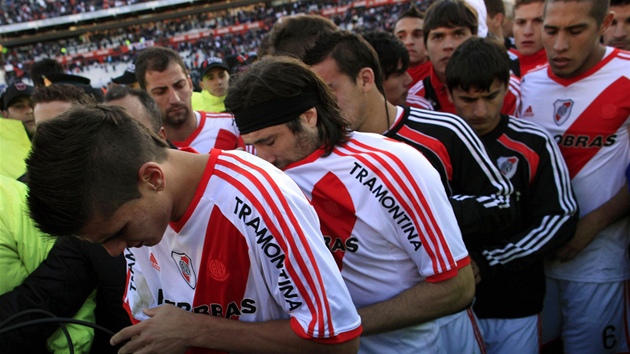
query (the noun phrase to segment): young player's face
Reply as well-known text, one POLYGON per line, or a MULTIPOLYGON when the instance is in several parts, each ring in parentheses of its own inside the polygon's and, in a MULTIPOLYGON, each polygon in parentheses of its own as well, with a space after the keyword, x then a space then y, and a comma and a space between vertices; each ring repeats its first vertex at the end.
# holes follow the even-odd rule
POLYGON ((62 113, 68 110, 72 107, 72 103, 63 101, 52 101, 50 102, 43 102, 35 104, 33 111, 34 121, 38 124, 47 121, 56 117, 62 113))
POLYGON ((329 58, 319 63, 312 66, 312 70, 316 72, 330 88, 334 94, 343 116, 350 123, 353 130, 360 130, 359 127, 364 123, 366 114, 365 109, 366 105, 364 96, 356 80, 341 72, 337 63, 333 58, 329 58))
POLYGON ((564 2, 560 1, 547 3, 543 26, 543 41, 547 54, 549 64, 553 73, 562 78, 573 78, 585 73, 600 61, 605 51, 604 47, 600 45, 600 38, 609 24, 611 19, 598 26, 596 21, 590 14, 592 4, 588 1, 581 2, 575 1, 564 2))
POLYGON ((458 115, 466 120, 480 137, 492 131, 498 125, 504 98, 506 94, 506 87, 496 78, 488 91, 480 91, 475 88, 466 91, 458 87, 449 92, 449 96, 455 107, 458 115))
POLYGON ((11 102, 11 106, 3 113, 4 118, 13 119, 22 121, 29 135, 33 135, 35 131, 35 122, 33 116, 33 110, 32 103, 30 97, 26 96, 21 96, 11 102))
POLYGON ((417 65, 426 62, 427 58, 427 52, 424 44, 423 33, 423 29, 424 19, 412 18, 407 17, 398 21, 395 26, 394 33, 403 43, 409 52, 410 60, 411 65, 417 65))
POLYGON ((437 75, 440 80, 444 81, 446 66, 450 58, 457 47, 467 39, 473 36, 471 30, 467 27, 456 27, 452 28, 446 27, 440 27, 431 30, 428 36, 426 44, 430 60, 437 75))
POLYGON ((229 83, 230 76, 227 70, 217 67, 209 70, 206 74, 202 79, 200 83, 200 87, 204 90, 208 91, 214 96, 221 97, 226 95, 229 83))
POLYGON ((161 110, 165 125, 174 126, 179 126, 185 123, 189 119, 193 119, 193 115, 191 99, 192 93, 192 82, 190 78, 177 63, 172 62, 164 72, 153 71, 147 71, 145 75, 147 91, 157 103, 161 110))
POLYGON ((614 18, 612 24, 604 34, 603 36, 605 45, 616 47, 617 48, 630 51, 630 4, 622 4, 624 5, 613 6, 609 7, 614 14, 614 18))
POLYGON ((90 242, 102 244, 111 256, 116 256, 122 253, 125 248, 132 247, 153 246, 160 242, 171 218, 171 210, 168 203, 161 201, 160 191, 150 190, 143 190, 140 186, 142 195, 140 199, 133 199, 120 206, 110 218, 104 218, 100 215, 93 216, 78 233, 79 237, 90 242))
POLYGON ((409 87, 412 81, 412 78, 406 70, 402 70, 402 62, 399 61, 398 70, 390 74, 388 78, 383 80, 383 86, 386 98, 391 103, 397 105, 405 105, 409 87))
POLYGON ((535 54, 543 48, 542 37, 542 31, 544 2, 535 2, 521 5, 516 9, 514 11, 513 34, 516 47, 521 54, 526 56, 535 54))
POLYGON ((303 131, 295 133, 291 131, 286 123, 261 129, 257 131, 242 135, 243 140, 246 145, 250 145, 254 147, 259 157, 269 162, 278 168, 283 169, 291 164, 302 160, 314 152, 318 147, 318 132, 315 123, 307 122, 301 117, 303 131))

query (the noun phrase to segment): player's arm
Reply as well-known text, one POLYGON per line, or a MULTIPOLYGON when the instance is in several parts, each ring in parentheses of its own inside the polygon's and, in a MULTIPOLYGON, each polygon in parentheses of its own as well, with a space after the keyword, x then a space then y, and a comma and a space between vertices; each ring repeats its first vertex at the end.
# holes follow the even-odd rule
POLYGON ((482 142, 469 125, 459 117, 453 117, 451 125, 451 129, 456 132, 452 140, 449 152, 453 166, 453 176, 452 181, 454 193, 450 200, 461 231, 464 236, 472 234, 489 232, 504 227, 513 221, 515 213, 514 189, 511 183, 499 170, 488 154, 482 142))
MULTIPOLYGON (((545 132, 524 125, 523 129, 529 129, 534 142, 530 148, 537 153, 539 160, 534 177, 530 180, 523 183, 529 183, 529 203, 522 205, 524 214, 529 214, 528 220, 529 224, 524 226, 501 242, 486 245, 482 249, 469 251, 478 268, 481 279, 495 276, 504 272, 523 269, 533 263, 541 261, 567 243, 574 234, 578 217, 578 205, 571 186, 568 170, 556 143, 545 132)), ((524 165, 526 161, 522 161, 520 168, 533 167, 524 165)))
POLYGON ((626 182, 615 195, 610 200, 594 210, 580 218, 577 225, 577 229, 572 239, 553 256, 562 262, 566 262, 571 260, 581 252, 586 246, 592 242, 599 232, 630 213, 630 194, 628 190, 628 183, 626 182))
POLYGON ((290 320, 281 320, 261 322, 242 322, 208 315, 191 313, 170 305, 166 305, 144 311, 151 318, 133 326, 123 329, 112 338, 111 342, 114 346, 131 338, 120 350, 121 353, 180 353, 189 348, 195 347, 212 349, 235 353, 345 353, 357 353, 359 341, 358 337, 342 342, 332 344, 325 344, 299 337, 291 328, 290 320))
POLYGON ((380 333, 394 330, 418 324, 452 314, 464 308, 471 303, 474 295, 474 279, 470 264, 456 271, 456 276, 437 282, 422 282, 388 300, 373 304, 359 309, 359 314, 362 319, 363 334, 367 335, 380 333))

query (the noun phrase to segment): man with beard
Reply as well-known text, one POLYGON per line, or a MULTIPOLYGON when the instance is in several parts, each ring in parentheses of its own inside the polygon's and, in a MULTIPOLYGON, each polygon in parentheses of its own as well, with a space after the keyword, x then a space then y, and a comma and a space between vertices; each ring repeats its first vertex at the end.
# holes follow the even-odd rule
POLYGON ((149 93, 159 106, 162 116, 166 134, 175 146, 182 147, 189 146, 201 153, 207 153, 212 148, 230 150, 242 146, 238 130, 234 124, 232 115, 225 113, 209 113, 193 110, 191 100, 193 89, 192 81, 185 65, 178 53, 171 49, 162 47, 152 47, 143 51, 136 59, 136 75, 141 88, 149 93))

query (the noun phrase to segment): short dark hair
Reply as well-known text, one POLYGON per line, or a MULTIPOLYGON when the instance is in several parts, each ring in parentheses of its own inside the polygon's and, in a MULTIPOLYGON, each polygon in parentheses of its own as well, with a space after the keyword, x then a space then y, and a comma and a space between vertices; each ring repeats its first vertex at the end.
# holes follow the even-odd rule
POLYGON ((374 31, 370 32, 366 32, 362 34, 363 38, 371 45, 377 54, 384 81, 391 75, 397 73, 402 73, 406 71, 410 64, 409 52, 403 43, 392 33, 380 31, 374 31), (402 63, 402 67, 399 67, 399 63, 402 63))
POLYGON ((610 6, 615 6, 630 5, 630 0, 610 0, 610 6))
POLYGON ((64 71, 62 66, 57 60, 49 58, 45 58, 31 64, 29 75, 35 87, 44 86, 44 81, 43 76, 46 76, 46 74, 55 73, 63 73, 64 71))
POLYGON ((507 87, 510 79, 510 73, 509 58, 507 52, 501 43, 492 38, 471 37, 462 43, 454 52, 450 58, 446 67, 446 85, 451 93, 453 89, 458 88, 467 91, 473 88, 485 91, 490 89, 495 79, 507 87))
POLYGON ((513 9, 515 10, 519 7, 523 5, 525 5, 533 3, 543 3, 544 5, 545 0, 515 0, 513 9))
POLYGON ((136 77, 141 88, 146 89, 147 82, 146 81, 146 71, 154 71, 161 72, 165 71, 172 62, 177 63, 185 74, 188 74, 188 69, 178 53, 170 48, 155 46, 146 49, 139 54, 135 61, 135 69, 136 77))
POLYGON ((320 35, 324 33, 337 31, 338 27, 330 20, 322 16, 309 14, 301 14, 283 18, 274 24, 269 34, 269 44, 268 53, 274 55, 289 55, 299 59, 303 58, 307 49, 312 46, 320 35))
POLYGON ((40 124, 33 140, 32 149, 26 161, 29 190, 27 201, 31 216, 41 231, 56 236, 67 236, 74 235, 94 217, 98 216, 108 219, 122 205, 130 200, 140 198, 141 194, 138 189, 138 170, 147 161, 163 162, 166 158, 166 144, 147 128, 129 116, 124 108, 111 105, 76 106, 55 119, 40 124))
POLYGON ((497 14, 501 14, 505 15, 506 14, 505 5, 503 1, 504 0, 484 0, 485 5, 489 16, 492 17, 496 16, 497 14))
POLYGON ((122 99, 128 96, 134 96, 138 99, 150 117, 151 125, 151 130, 157 134, 163 125, 161 112, 156 102, 146 91, 130 88, 127 86, 122 86, 118 85, 111 88, 107 93, 105 97, 105 102, 122 99))
MULTIPOLYGON (((331 153, 335 146, 346 142, 349 134, 348 123, 343 118, 334 96, 327 85, 319 76, 303 63, 296 59, 287 56, 265 57, 253 64, 247 72, 237 75, 230 85, 225 102, 226 108, 233 112, 265 102, 272 100, 294 97, 299 94, 316 92, 319 102, 315 106, 318 115, 317 124, 320 142, 327 154, 331 153)), ((296 122, 288 122, 288 127, 296 133, 296 122)), ((265 115, 261 115, 260 119, 264 119, 265 115)), ((269 115, 273 112, 264 112, 269 115)))
POLYGON ((348 75, 354 82, 362 68, 370 68, 374 73, 376 86, 381 93, 384 92, 383 87, 381 70, 377 54, 369 43, 360 36, 347 31, 338 31, 336 32, 322 34, 314 45, 306 53, 303 60, 309 66, 315 65, 331 57, 335 60, 343 74, 348 75))
POLYGON ((438 0, 431 5, 427 10, 423 27, 424 42, 426 44, 431 30, 443 27, 451 28, 458 27, 468 27, 473 35, 477 35, 478 27, 478 18, 476 10, 463 0, 438 0))
POLYGON ((609 8, 610 0, 545 0, 544 10, 544 14, 546 14, 547 4, 554 2, 588 2, 592 5, 589 13, 589 15, 595 19, 598 26, 602 24, 605 17, 609 13, 609 8))
POLYGON ((424 12, 420 11, 415 4, 412 3, 409 7, 409 8, 399 14, 398 18, 396 19, 396 23, 402 19, 405 18, 413 18, 420 19, 424 20, 425 16, 424 12))
POLYGON ((54 84, 47 86, 42 86, 37 88, 31 98, 33 106, 39 103, 46 103, 56 101, 60 101, 67 102, 78 105, 82 105, 93 104, 97 102, 95 98, 91 95, 86 93, 81 87, 69 84, 54 84))

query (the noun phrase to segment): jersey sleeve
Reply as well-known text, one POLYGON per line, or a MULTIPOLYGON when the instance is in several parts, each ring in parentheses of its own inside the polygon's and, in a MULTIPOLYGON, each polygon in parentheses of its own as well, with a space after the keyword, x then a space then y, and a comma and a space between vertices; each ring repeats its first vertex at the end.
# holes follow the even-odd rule
POLYGON ((567 168, 557 145, 546 133, 539 129, 530 130, 542 143, 536 150, 539 160, 537 168, 531 178, 528 200, 522 204, 520 212, 526 216, 518 218, 516 222, 527 225, 504 241, 489 245, 480 251, 470 252, 478 263, 483 278, 498 274, 504 271, 519 270, 541 260, 570 240, 574 235, 578 218, 578 205, 573 193, 567 168))

